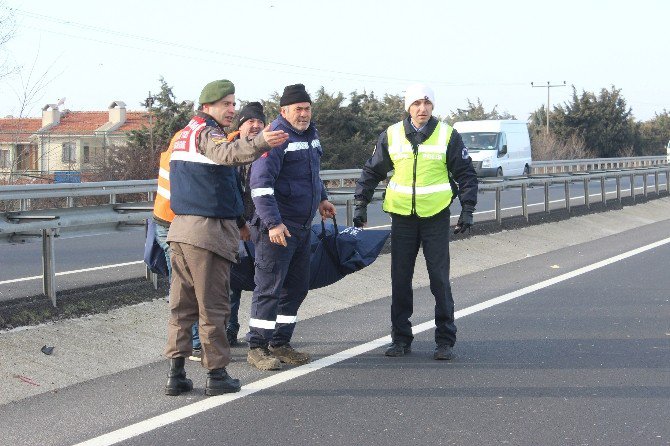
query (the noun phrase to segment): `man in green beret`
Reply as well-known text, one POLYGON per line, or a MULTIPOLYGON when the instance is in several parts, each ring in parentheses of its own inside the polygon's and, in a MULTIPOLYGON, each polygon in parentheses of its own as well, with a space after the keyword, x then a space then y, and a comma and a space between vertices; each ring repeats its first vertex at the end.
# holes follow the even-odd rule
POLYGON ((192 381, 185 376, 185 360, 191 353, 191 326, 198 320, 202 351, 202 366, 208 370, 205 393, 210 396, 240 391, 240 381, 230 377, 224 368, 231 362, 230 347, 226 335, 226 325, 230 316, 230 265, 238 259, 239 228, 244 226, 243 203, 235 167, 253 161, 272 148, 282 145, 289 137, 284 131, 263 131, 251 140, 244 138, 229 142, 224 128, 230 126, 235 112, 235 87, 229 80, 217 80, 206 85, 201 92, 199 109, 188 125, 173 136, 170 163, 170 206, 175 215, 167 237, 171 251, 172 280, 169 300, 170 310, 166 356, 171 362, 165 391, 166 395, 177 395, 192 389, 192 381))

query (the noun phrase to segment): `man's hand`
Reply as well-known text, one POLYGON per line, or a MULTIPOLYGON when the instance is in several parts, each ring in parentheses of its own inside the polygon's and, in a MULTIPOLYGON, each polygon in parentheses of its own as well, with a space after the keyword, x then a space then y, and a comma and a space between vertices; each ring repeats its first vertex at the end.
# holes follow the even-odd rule
POLYGON ((355 227, 365 227, 367 224, 367 202, 360 200, 354 202, 355 207, 354 210, 354 215, 353 222, 355 227))
POLYGON ((336 207, 331 203, 327 200, 324 200, 320 202, 318 210, 322 218, 322 220, 326 220, 328 218, 332 218, 335 214, 336 216, 336 207))
POLYGON ((263 136, 266 142, 273 148, 280 146, 285 143, 288 139, 289 135, 282 130, 270 131, 270 125, 265 127, 263 132, 263 136))
POLYGON ((463 233, 470 229, 474 222, 473 215, 475 208, 472 204, 462 204, 462 208, 460 216, 456 226, 455 225, 454 234, 463 233))
POLYGON ((287 245, 286 237, 291 237, 291 236, 286 226, 282 222, 276 226, 269 230, 269 237, 271 242, 282 246, 286 247, 287 245))
POLYGON ((244 241, 249 241, 251 238, 250 230, 249 226, 246 222, 243 227, 239 228, 240 235, 240 239, 244 241))

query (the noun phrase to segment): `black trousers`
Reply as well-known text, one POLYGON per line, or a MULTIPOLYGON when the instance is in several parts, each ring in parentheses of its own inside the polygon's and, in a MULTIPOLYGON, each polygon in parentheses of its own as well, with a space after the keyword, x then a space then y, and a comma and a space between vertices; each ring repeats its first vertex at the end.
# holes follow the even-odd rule
POLYGON ((454 318, 454 304, 449 279, 450 260, 449 251, 449 223, 450 213, 448 208, 433 217, 425 218, 392 214, 391 245, 392 271, 392 303, 391 308, 392 340, 411 344, 413 338, 410 318, 413 313, 413 299, 412 280, 419 247, 422 246, 430 281, 430 289, 435 298, 435 340, 437 344, 447 344, 453 346, 456 340, 456 328, 454 318))

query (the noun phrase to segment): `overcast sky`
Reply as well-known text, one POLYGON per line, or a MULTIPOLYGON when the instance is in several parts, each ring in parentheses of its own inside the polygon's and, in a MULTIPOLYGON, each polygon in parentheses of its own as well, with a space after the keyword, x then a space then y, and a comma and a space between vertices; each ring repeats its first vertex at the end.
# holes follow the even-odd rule
POLYGON ((10 63, 21 67, 22 80, 16 75, 0 81, 0 116, 19 114, 19 96, 34 64, 30 85, 45 72, 49 83, 41 89, 27 115, 40 116, 42 106, 66 98, 63 108, 74 110, 106 110, 112 101, 121 100, 137 111, 149 91, 157 92, 161 75, 172 86, 178 100, 197 100, 203 85, 212 80, 226 78, 235 82, 238 100, 262 100, 289 84, 304 83, 312 94, 322 86, 329 92, 371 91, 378 95, 402 93, 407 85, 418 80, 432 85, 436 96, 436 113, 443 116, 480 98, 487 110, 495 106, 522 119, 547 102, 547 88, 531 88, 531 81, 538 85, 567 83, 567 87, 551 88, 551 107, 571 98, 573 84, 577 89, 596 92, 613 85, 619 88, 637 120, 646 120, 670 107, 670 2, 666 0, 611 1, 599 0, 528 1, 440 0, 329 1, 267 0, 181 2, 145 0, 88 1, 0 0, 7 7, 15 9, 16 35, 5 47, 10 63))

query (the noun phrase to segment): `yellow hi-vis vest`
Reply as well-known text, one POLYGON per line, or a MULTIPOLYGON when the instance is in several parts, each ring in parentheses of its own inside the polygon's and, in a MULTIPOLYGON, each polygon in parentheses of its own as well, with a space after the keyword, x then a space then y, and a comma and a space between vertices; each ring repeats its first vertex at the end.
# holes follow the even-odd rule
POLYGON ((388 144, 388 150, 394 169, 394 174, 387 185, 383 207, 384 211, 401 215, 410 215, 415 214, 420 217, 429 217, 437 214, 451 204, 453 194, 449 180, 449 176, 447 168, 447 148, 452 132, 452 127, 439 121, 431 136, 422 144, 418 146, 417 154, 413 151, 411 143, 406 139, 403 122, 402 121, 387 128, 388 144))

